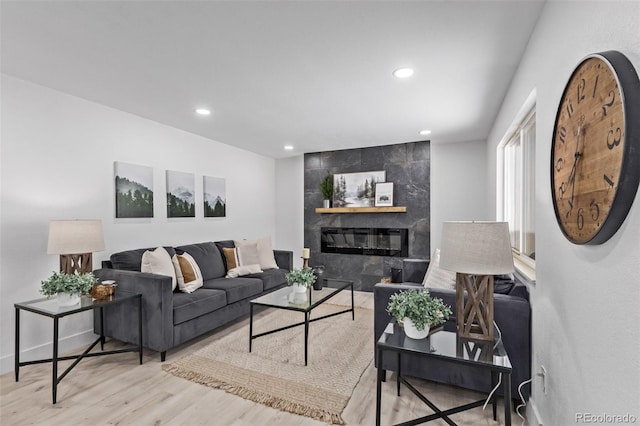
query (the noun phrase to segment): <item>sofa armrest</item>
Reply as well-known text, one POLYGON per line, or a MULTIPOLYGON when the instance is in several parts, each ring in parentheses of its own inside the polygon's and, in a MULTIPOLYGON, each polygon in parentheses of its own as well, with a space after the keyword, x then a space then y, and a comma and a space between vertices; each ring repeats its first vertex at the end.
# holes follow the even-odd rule
POLYGON ((290 271, 293 269, 293 251, 278 250, 274 250, 274 255, 276 262, 280 269, 284 269, 290 271))
MULTIPOLYGON (((173 346, 173 298, 172 281, 170 277, 161 275, 131 271, 112 269, 100 269, 93 272, 101 280, 114 280, 117 284, 116 292, 138 293, 142 295, 143 339, 143 346, 158 351, 165 351, 173 346)), ((129 343, 137 343, 137 328, 130 326, 137 323, 137 310, 132 302, 119 304, 105 308, 105 335, 129 343)), ((95 310, 94 321, 94 331, 99 334, 100 326, 100 319, 99 312, 95 310)))

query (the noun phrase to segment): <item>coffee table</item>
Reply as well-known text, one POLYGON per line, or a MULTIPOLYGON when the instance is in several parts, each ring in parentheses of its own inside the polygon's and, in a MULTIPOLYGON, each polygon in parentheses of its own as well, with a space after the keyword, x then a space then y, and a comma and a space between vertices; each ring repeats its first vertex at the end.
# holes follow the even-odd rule
POLYGON ((307 289, 307 299, 303 301, 294 296, 292 287, 284 287, 273 292, 250 301, 250 322, 249 353, 252 349, 252 341, 257 338, 302 325, 305 326, 304 336, 305 354, 305 366, 307 365, 308 353, 308 346, 309 324, 312 322, 327 318, 341 314, 351 312, 353 321, 355 319, 354 300, 354 292, 353 281, 347 280, 324 278, 325 284, 331 285, 332 287, 325 286, 320 290, 307 289), (290 310, 304 313, 305 321, 253 335, 253 314, 255 306, 263 306, 272 308, 290 310), (319 306, 336 295, 349 286, 351 290, 351 308, 336 312, 316 318, 310 318, 312 310, 319 306))
MULTIPOLYGON (((504 394, 504 403, 505 425, 511 426, 511 375, 512 369, 510 361, 501 341, 488 342, 459 337, 452 331, 443 330, 435 332, 425 339, 413 339, 406 337, 403 329, 393 320, 388 325, 376 344, 378 365, 377 376, 376 426, 380 426, 381 396, 381 386, 386 374, 385 370, 381 368, 384 353, 390 351, 398 354, 397 375, 397 395, 400 396, 400 388, 402 383, 423 402, 436 413, 406 422, 400 425, 416 425, 440 418, 450 425, 456 424, 447 416, 481 406, 487 401, 484 399, 449 409, 441 410, 409 383, 400 370, 402 354, 411 354, 424 357, 426 363, 431 357, 456 364, 468 365, 491 371, 492 390, 498 382, 498 374, 501 378, 504 394)), ((493 407, 493 417, 496 421, 497 395, 493 393, 490 400, 493 407)))

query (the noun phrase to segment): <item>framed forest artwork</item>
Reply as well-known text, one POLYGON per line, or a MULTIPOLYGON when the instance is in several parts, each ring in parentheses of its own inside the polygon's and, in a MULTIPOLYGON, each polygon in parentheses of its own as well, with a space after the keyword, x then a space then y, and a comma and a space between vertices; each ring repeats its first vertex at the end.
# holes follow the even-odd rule
POLYGON ((154 216, 153 211, 153 168, 151 167, 132 164, 121 162, 114 162, 116 218, 150 218, 154 216))
POLYGON ((195 174, 168 170, 166 170, 167 218, 188 217, 195 217, 195 174))
POLYGON ((374 206, 375 198, 375 190, 377 182, 384 182, 386 178, 386 171, 370 171, 365 172, 334 174, 334 192, 333 207, 365 207, 374 206))
POLYGON ((225 179, 215 177, 203 176, 204 212, 204 217, 226 217, 226 200, 225 179))

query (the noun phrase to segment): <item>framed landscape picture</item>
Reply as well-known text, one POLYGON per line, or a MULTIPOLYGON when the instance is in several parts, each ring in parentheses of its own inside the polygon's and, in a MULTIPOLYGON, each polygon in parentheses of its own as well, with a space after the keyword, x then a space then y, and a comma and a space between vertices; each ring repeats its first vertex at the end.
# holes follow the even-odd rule
POLYGON ((389 182, 390 183, 377 183, 375 187, 375 206, 393 206, 393 183, 389 182))
POLYGON ((204 212, 204 217, 226 217, 226 203, 225 180, 224 178, 211 177, 207 176, 203 176, 204 212))
POLYGON ((386 179, 386 171, 372 171, 365 172, 338 174, 334 174, 334 192, 333 207, 365 207, 374 206, 375 193, 375 189, 378 182, 384 182, 386 179))
POLYGON ((195 217, 195 174, 168 170, 166 172, 167 212, 167 217, 171 218, 182 217, 195 217))
POLYGON ((115 186, 115 192, 116 218, 149 218, 153 217, 153 168, 145 166, 137 165, 121 162, 114 162, 115 186))

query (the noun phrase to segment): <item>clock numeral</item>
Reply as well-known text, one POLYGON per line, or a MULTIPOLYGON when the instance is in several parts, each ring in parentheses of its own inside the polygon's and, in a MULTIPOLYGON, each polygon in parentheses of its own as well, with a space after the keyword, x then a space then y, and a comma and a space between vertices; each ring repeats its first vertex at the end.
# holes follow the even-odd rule
POLYGON ((572 211, 574 204, 573 206, 573 201, 572 199, 568 199, 567 201, 570 207, 570 209, 567 213, 567 215, 568 217, 571 212, 571 209, 572 211))
POLYGON ((583 78, 577 86, 577 103, 579 104, 585 97, 584 93, 586 85, 585 79, 583 78))
POLYGON ((613 150, 614 148, 615 147, 620 145, 621 139, 621 130, 618 126, 615 131, 613 130, 609 130, 607 137, 607 146, 609 150, 613 150))
MULTIPOLYGON (((566 109, 569 117, 570 119, 574 111, 573 105, 569 102, 567 105, 566 109)), ((606 116, 606 113, 605 114, 606 116)))
POLYGON ((559 158, 556 162, 555 166, 555 170, 558 172, 563 168, 564 162, 563 158, 559 158))
POLYGON ((558 189, 560 193, 560 199, 563 199, 563 197, 567 189, 567 186, 565 182, 562 182, 562 183, 558 189))
POLYGON ((593 93, 592 94, 592 98, 595 98, 598 82, 599 77, 599 73, 596 77, 594 85, 593 93))
POLYGON ((592 220, 595 221, 598 219, 600 212, 599 206, 595 201, 593 198, 589 206, 589 212, 590 210, 592 220))
POLYGON ((560 142, 564 144, 567 133, 567 131, 565 127, 561 127, 558 132, 560 142))
POLYGON ((603 115, 606 116, 607 114, 607 108, 610 108, 613 104, 615 100, 615 94, 613 90, 611 91, 610 91, 608 96, 606 100, 604 101, 606 102, 602 107, 603 111, 603 115), (609 100, 610 98, 610 102, 609 100))
POLYGON ((582 230, 584 226, 584 218, 583 213, 584 209, 583 208, 579 208, 577 212, 577 225, 579 230, 582 230))
POLYGON ((614 183, 605 173, 603 177, 603 178, 609 185, 612 189, 614 187, 614 183))

